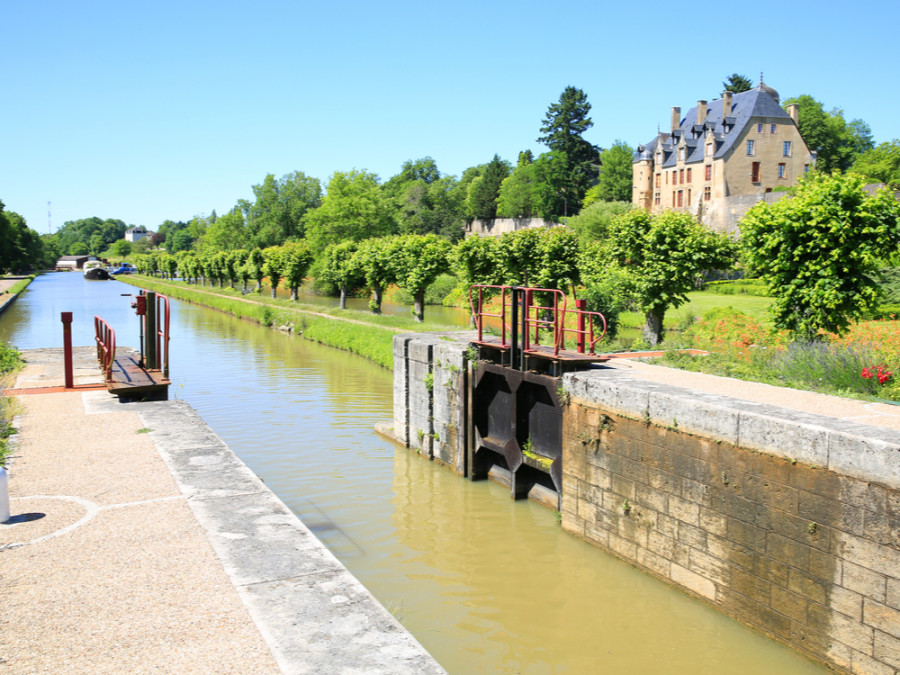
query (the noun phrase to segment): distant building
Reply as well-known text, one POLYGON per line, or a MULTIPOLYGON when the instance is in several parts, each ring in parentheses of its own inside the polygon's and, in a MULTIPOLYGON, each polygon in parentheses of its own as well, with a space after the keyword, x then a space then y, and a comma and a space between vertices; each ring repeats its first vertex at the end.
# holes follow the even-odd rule
POLYGON ((146 237, 149 237, 156 233, 147 230, 144 226, 138 226, 127 229, 124 236, 126 241, 133 243, 138 241, 146 237))
POLYGON ((96 259, 96 257, 85 254, 86 255, 73 255, 63 256, 56 261, 55 269, 60 270, 71 270, 82 269, 84 263, 90 259, 96 259))
POLYGON ((633 162, 633 205, 655 213, 668 209, 688 211, 714 230, 732 231, 737 221, 753 204, 778 188, 787 188, 815 165, 815 154, 810 152, 797 127, 798 111, 796 104, 781 109, 778 92, 761 82, 757 88, 737 94, 723 92, 722 98, 711 102, 701 100, 681 119, 681 107, 672 107, 670 132, 661 132, 648 144, 638 146, 633 162))
POLYGON ((557 227, 561 224, 538 218, 497 218, 493 219, 477 219, 467 222, 465 228, 465 236, 475 235, 488 236, 499 236, 503 234, 524 229, 545 228, 557 227))

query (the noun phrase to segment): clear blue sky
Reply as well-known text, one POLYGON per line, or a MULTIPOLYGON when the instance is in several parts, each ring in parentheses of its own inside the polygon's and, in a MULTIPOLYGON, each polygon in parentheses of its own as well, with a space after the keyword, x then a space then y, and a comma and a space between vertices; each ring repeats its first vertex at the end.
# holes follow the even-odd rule
POLYGON ((783 99, 805 93, 870 124, 876 143, 900 137, 900 94, 895 73, 900 51, 891 32, 900 22, 900 5, 893 0, 847 4, 835 0, 755 3, 569 2, 356 2, 157 0, 150 2, 6 0, 0 4, 3 106, 0 112, 0 199, 39 232, 48 232, 47 202, 51 201, 53 230, 68 221, 96 215, 154 228, 166 219, 179 220, 230 209, 270 172, 277 177, 296 170, 326 182, 335 170, 366 169, 386 180, 408 159, 432 156, 443 173, 458 175, 467 167, 489 161, 495 153, 514 162, 520 150, 546 151, 536 140, 545 111, 568 84, 585 90, 595 126, 584 137, 603 148, 620 138, 633 146, 653 138, 658 124, 666 128, 673 104, 686 111, 700 99, 718 98, 726 76, 736 71, 758 82, 760 70, 783 99))

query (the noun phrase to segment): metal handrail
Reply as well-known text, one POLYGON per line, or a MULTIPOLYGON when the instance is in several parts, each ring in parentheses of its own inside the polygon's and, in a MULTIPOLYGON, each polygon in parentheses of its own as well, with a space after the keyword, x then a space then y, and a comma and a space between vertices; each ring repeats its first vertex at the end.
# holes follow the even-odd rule
POLYGON ((507 325, 506 320, 507 298, 507 293, 512 287, 500 285, 471 285, 469 291, 469 299, 472 315, 475 320, 478 336, 478 342, 482 341, 483 335, 484 317, 499 318, 501 325, 501 346, 506 347, 506 337, 507 325), (484 289, 493 289, 500 290, 501 294, 501 313, 497 314, 484 311, 484 289), (472 296, 472 291, 478 288, 478 307, 476 311, 472 296))
POLYGON ((534 346, 540 346, 540 332, 543 327, 552 331, 554 336, 553 347, 554 355, 558 355, 563 334, 561 330, 561 320, 565 317, 567 303, 566 294, 558 289, 532 287, 520 287, 525 294, 525 309, 524 309, 526 328, 523 338, 523 351, 527 352, 531 350, 529 339, 530 328, 534 330, 534 346), (533 305, 534 293, 551 293, 553 300, 553 306, 533 305), (552 319, 540 319, 540 313, 548 310, 552 312, 552 319))
POLYGON ((169 348, 170 304, 169 297, 157 293, 156 300, 157 319, 160 315, 160 309, 164 309, 163 322, 157 321, 156 342, 156 351, 157 357, 162 366, 161 370, 164 377, 168 378, 169 368, 169 348))
MULTIPOLYGON (((568 311, 575 314, 578 327, 574 328, 569 328, 565 326, 565 320, 563 319, 561 328, 563 335, 562 341, 565 346, 565 333, 573 333, 577 335, 586 337, 589 343, 589 354, 595 354, 594 347, 606 334, 608 327, 605 317, 600 312, 593 312, 580 309, 568 311), (603 328, 599 336, 594 337, 594 323, 591 317, 598 317, 602 323, 603 328), (584 328, 585 319, 587 319, 587 328, 584 328)), ((584 346, 583 341, 579 338, 577 351, 584 354, 584 346)))
POLYGON ((105 320, 95 315, 94 319, 95 325, 95 340, 97 344, 97 357, 105 377, 106 382, 112 382, 112 367, 115 360, 116 348, 115 332, 105 320))

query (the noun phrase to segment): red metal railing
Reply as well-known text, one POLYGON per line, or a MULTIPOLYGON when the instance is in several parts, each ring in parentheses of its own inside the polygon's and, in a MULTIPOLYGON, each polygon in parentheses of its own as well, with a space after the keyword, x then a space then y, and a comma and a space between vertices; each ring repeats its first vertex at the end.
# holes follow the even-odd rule
POLYGON ((107 382, 112 381, 112 367, 115 360, 116 348, 115 332, 106 321, 98 316, 94 316, 95 330, 95 338, 97 345, 97 357, 107 382))
MULTIPOLYGON (((469 300, 473 318, 475 321, 478 334, 478 341, 483 340, 484 318, 500 318, 501 344, 504 347, 508 346, 506 338, 507 331, 509 327, 507 324, 507 294, 512 288, 508 286, 492 285, 471 285, 469 291, 469 300), (500 314, 491 313, 484 310, 485 300, 485 289, 492 289, 501 291, 500 314), (472 293, 474 289, 478 290, 478 301, 477 310, 473 301, 472 293)), ((489 293, 488 301, 494 296, 489 293)))
POLYGON ((155 337, 156 343, 156 353, 159 365, 164 377, 168 378, 169 368, 169 346, 170 306, 169 297, 157 293, 156 298, 156 306, 157 328, 155 337))
POLYGON ((595 346, 605 335, 607 328, 605 317, 599 312, 591 312, 584 309, 584 301, 576 300, 576 310, 568 309, 566 294, 557 289, 530 287, 517 287, 513 294, 513 286, 473 285, 469 291, 470 305, 478 334, 478 342, 482 341, 486 319, 500 318, 501 324, 501 347, 508 347, 507 334, 512 330, 507 324, 507 318, 511 316, 514 297, 525 297, 522 304, 523 322, 522 348, 524 352, 532 352, 541 345, 541 333, 550 331, 552 338, 552 346, 554 357, 559 354, 560 349, 566 349, 566 334, 575 335, 577 352, 594 354, 595 346), (486 302, 496 295, 496 291, 500 291, 500 304, 499 313, 487 311, 486 302), (549 297, 548 304, 536 304, 535 293, 549 297), (602 328, 598 335, 594 323, 595 317, 602 328), (485 300, 485 289, 493 290, 485 300), (477 290, 477 307, 472 293, 477 290), (576 327, 567 327, 567 321, 572 321, 576 327))

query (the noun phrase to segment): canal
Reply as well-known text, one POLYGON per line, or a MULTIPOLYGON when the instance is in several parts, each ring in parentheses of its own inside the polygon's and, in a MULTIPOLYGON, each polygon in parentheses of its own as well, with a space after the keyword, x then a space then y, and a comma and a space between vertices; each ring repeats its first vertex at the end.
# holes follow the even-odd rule
MULTIPOLYGON (((822 673, 822 668, 643 573, 561 531, 553 512, 531 502, 511 502, 508 489, 488 482, 471 483, 374 434, 374 423, 392 418, 392 373, 360 358, 193 305, 173 301, 171 360, 173 398, 186 399, 230 446, 451 673, 822 673)), ((79 273, 58 273, 40 276, 0 318, 0 339, 23 349, 61 346, 60 311, 74 311, 73 337, 75 345, 93 345, 93 315, 100 314, 116 329, 118 345, 138 345, 138 324, 125 294, 136 290, 118 282, 85 282, 79 273)))

